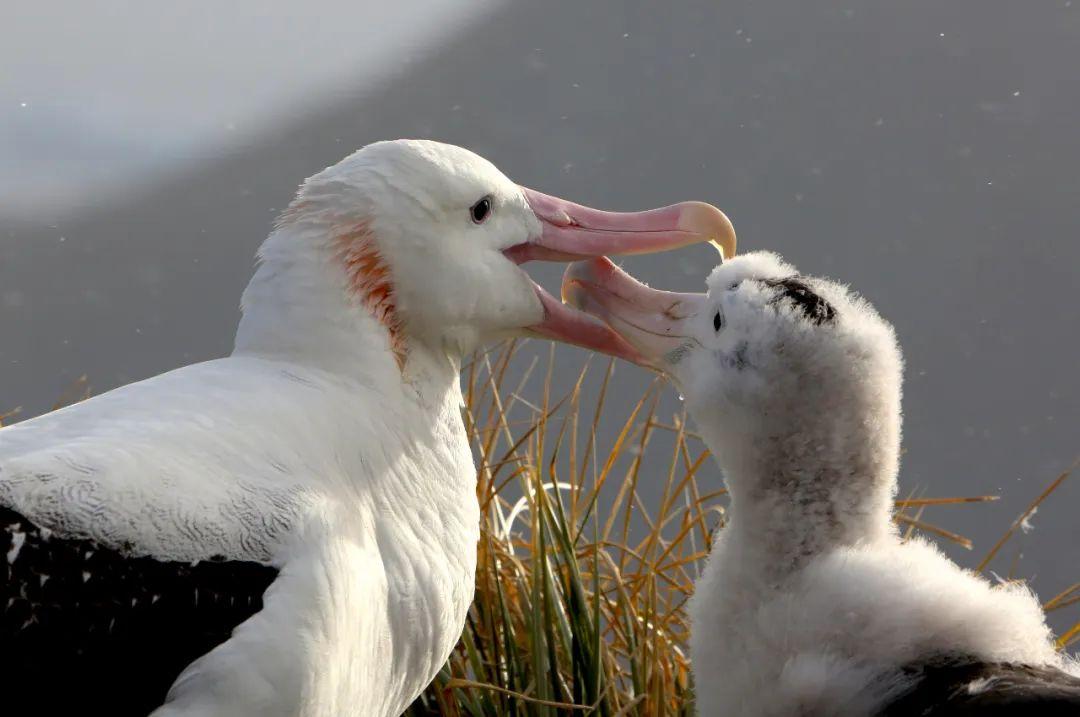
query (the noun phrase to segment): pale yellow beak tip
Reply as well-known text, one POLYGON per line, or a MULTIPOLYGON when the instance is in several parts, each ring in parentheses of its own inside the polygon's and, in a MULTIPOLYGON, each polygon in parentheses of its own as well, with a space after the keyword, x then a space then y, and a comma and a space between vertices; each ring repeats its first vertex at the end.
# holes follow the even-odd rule
POLYGON ((716 247, 720 253, 723 260, 731 259, 736 254, 736 236, 734 228, 729 218, 720 210, 713 205, 702 202, 688 202, 684 205, 683 216, 679 222, 680 227, 708 238, 709 243, 716 247))

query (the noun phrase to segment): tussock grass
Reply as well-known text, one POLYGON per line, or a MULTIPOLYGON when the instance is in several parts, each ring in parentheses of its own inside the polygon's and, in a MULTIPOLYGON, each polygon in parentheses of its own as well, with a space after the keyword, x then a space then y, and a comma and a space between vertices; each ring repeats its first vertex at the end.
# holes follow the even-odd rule
POLYGON ((658 384, 644 394, 624 420, 612 447, 600 453, 595 439, 609 387, 612 366, 601 372, 599 396, 592 406, 583 405, 581 388, 589 372, 584 368, 568 395, 552 396, 550 359, 541 378, 531 365, 515 389, 505 385, 515 344, 498 353, 479 357, 466 369, 467 422, 479 468, 477 491, 482 510, 482 535, 479 547, 476 596, 461 643, 431 688, 412 708, 413 715, 691 714, 685 606, 699 561, 708 553, 710 524, 705 515, 718 493, 702 493, 695 477, 708 456, 704 448, 689 441, 683 423, 661 427, 655 415, 658 384), (675 431, 676 441, 660 505, 644 506, 636 493, 642 455, 654 431, 675 431), (522 399, 522 384, 531 379, 544 382, 539 406, 522 399), (510 420, 523 407, 527 420, 510 420), (614 500, 605 495, 605 487, 615 490, 614 500))
MULTIPOLYGON (((439 715, 466 717, 585 715, 652 717, 694 715, 685 607, 715 531, 724 525, 725 497, 706 449, 681 414, 666 421, 656 415, 661 382, 655 381, 624 417, 604 410, 614 363, 583 367, 569 393, 554 396, 551 356, 539 372, 537 360, 522 370, 510 370, 518 345, 513 342, 476 357, 463 370, 466 398, 465 420, 478 464, 477 495, 483 512, 474 599, 460 643, 433 683, 406 713, 412 717, 439 715), (643 456, 667 449, 665 472, 642 474, 643 456), (640 498, 639 483, 662 481, 660 502, 640 498), (601 446, 598 429, 603 422, 622 421, 614 439, 601 446), (594 400, 586 402, 586 380, 599 389, 594 400), (523 395, 540 395, 539 405, 523 395), (653 441, 662 432, 669 440, 653 441)), ((933 497, 911 494, 897 501, 895 519, 908 536, 918 530, 972 550, 970 539, 924 520, 927 508, 994 501, 998 496, 933 497)), ((984 571, 1021 525, 1074 471, 1076 463, 1048 485, 1012 524, 975 569, 984 571)), ((1080 605, 1080 581, 1043 603, 1048 612, 1080 605)), ((90 392, 85 375, 74 382, 53 408, 88 398, 90 392)), ((1061 649, 1080 643, 1079 621, 1057 638, 1061 649)), ((18 415, 18 408, 0 414, 0 425, 18 415)))
MULTIPOLYGON (((464 370, 467 409, 466 422, 478 464, 478 497, 483 512, 475 598, 461 642, 433 684, 413 706, 408 715, 552 717, 556 715, 650 716, 694 714, 685 607, 715 531, 724 523, 724 495, 707 450, 680 415, 667 422, 656 415, 659 381, 650 387, 626 415, 617 417, 604 410, 613 367, 584 366, 569 392, 553 396, 551 359, 539 370, 537 361, 522 371, 509 370, 517 345, 513 343, 477 357, 464 370), (642 458, 649 451, 666 450, 667 473, 643 475, 642 458), (598 428, 602 420, 622 422, 610 445, 599 445, 598 428), (640 499, 639 483, 663 481, 660 502, 640 499), (600 388, 594 400, 584 400, 586 380, 600 388), (670 435, 663 449, 652 439, 662 431, 670 435), (524 394, 540 396, 539 403, 526 401, 524 394)), ((896 519, 908 535, 917 530, 971 549, 971 540, 924 520, 927 507, 996 501, 996 496, 937 498, 911 495, 897 501, 896 519)), ((1079 582, 1046 603, 1049 610, 1080 602, 1079 582)), ((1061 636, 1062 646, 1080 638, 1080 624, 1061 636)))

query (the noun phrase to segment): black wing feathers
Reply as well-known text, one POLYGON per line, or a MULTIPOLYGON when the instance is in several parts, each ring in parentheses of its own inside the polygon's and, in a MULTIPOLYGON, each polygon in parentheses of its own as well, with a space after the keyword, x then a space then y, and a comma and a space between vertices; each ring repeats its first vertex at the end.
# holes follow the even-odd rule
POLYGON ((214 560, 191 563, 128 556, 86 540, 62 539, 42 530, 15 511, 0 506, 0 577, 0 714, 76 714, 145 715, 162 703, 170 686, 186 665, 230 637, 232 629, 262 608, 262 594, 278 574, 275 568, 251 562, 214 560))
POLYGON ((905 669, 919 679, 912 689, 900 696, 879 713, 884 717, 918 716, 935 717, 1001 716, 1062 717, 1080 715, 1080 679, 1055 668, 951 659, 941 659, 905 669))

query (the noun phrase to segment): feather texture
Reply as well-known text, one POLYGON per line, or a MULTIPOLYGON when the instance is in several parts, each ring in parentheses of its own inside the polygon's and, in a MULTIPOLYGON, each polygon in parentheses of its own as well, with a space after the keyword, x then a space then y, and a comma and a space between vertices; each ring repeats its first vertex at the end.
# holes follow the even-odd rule
POLYGON ((402 384, 373 388, 366 381, 261 358, 237 356, 182 368, 5 429, 0 434, 0 503, 50 532, 53 540, 72 540, 154 562, 248 561, 272 567, 278 574, 263 599, 264 607, 186 671, 173 688, 162 714, 397 714, 422 690, 456 641, 472 592, 478 517, 471 457, 460 418, 456 381, 434 404, 422 403, 402 384))

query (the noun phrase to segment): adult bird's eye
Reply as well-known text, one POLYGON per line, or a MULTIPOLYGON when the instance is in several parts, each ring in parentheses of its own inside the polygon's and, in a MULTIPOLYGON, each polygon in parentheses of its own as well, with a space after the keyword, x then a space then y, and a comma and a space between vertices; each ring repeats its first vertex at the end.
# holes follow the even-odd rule
POLYGON ((723 320, 721 312, 717 311, 713 318, 713 322, 714 330, 718 331, 722 328, 723 324, 723 320))
POLYGON ((491 201, 490 197, 485 196, 475 203, 470 209, 470 214, 473 222, 477 224, 483 223, 488 217, 491 211, 491 201))

